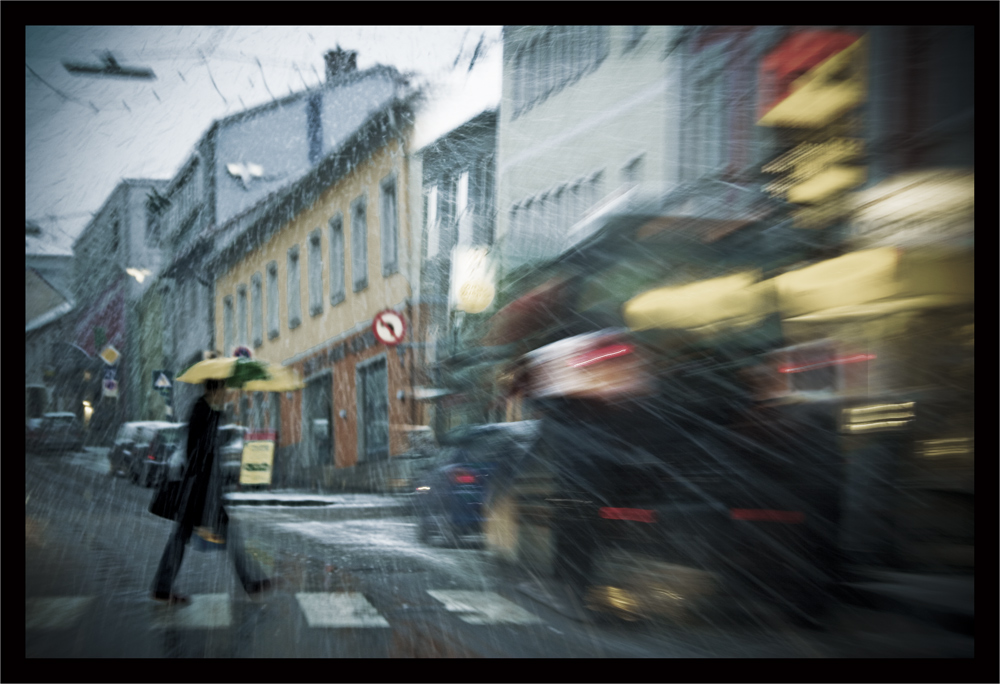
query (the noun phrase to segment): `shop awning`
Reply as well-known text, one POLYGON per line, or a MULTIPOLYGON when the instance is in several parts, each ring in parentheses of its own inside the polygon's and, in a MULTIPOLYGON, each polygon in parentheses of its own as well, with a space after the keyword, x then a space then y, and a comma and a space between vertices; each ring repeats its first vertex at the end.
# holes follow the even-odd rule
POLYGON ((564 306, 562 298, 565 281, 561 278, 554 278, 500 309, 492 318, 490 328, 483 341, 484 346, 503 346, 516 342, 545 327, 557 319, 564 306))
POLYGON ((624 318, 630 329, 637 331, 655 329, 679 329, 708 334, 727 328, 738 328, 756 324, 770 312, 772 299, 768 294, 769 283, 759 283, 758 272, 744 272, 722 277, 701 281, 681 286, 660 288, 648 291, 628 301, 624 307, 624 318))
POLYGON ((974 265, 971 253, 947 252, 936 249, 901 251, 891 246, 852 253, 775 277, 779 306, 783 319, 790 322, 823 321, 875 318, 899 312, 955 306, 974 301, 974 265))

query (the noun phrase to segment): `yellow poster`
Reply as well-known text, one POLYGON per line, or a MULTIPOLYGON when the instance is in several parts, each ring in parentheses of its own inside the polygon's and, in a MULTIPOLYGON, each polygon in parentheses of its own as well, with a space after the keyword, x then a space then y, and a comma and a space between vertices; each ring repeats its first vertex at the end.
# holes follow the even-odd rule
POLYGON ((274 441, 249 441, 244 444, 239 481, 241 485, 253 484, 257 485, 262 484, 267 485, 271 484, 274 449, 274 441))

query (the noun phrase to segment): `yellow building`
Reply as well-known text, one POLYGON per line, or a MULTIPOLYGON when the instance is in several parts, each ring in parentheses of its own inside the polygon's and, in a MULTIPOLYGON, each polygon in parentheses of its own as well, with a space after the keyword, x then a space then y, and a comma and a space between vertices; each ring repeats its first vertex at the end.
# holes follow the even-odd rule
POLYGON ((240 398, 240 424, 278 432, 273 485, 381 489, 389 484, 391 457, 407 450, 407 431, 424 421, 412 397, 412 352, 408 335, 397 329, 401 344, 383 343, 372 326, 378 314, 389 309, 411 330, 412 273, 418 269, 412 262, 407 142, 412 130, 409 106, 398 100, 374 116, 304 178, 280 195, 272 197, 219 231, 214 326, 221 350, 229 356, 238 345, 250 348, 254 357, 294 368, 307 383, 304 391, 240 398))

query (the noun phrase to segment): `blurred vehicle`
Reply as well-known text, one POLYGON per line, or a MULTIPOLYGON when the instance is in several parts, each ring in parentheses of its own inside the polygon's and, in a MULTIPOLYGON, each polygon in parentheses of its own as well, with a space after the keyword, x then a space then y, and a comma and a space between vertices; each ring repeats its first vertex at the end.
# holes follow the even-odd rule
POLYGON ((242 456, 245 438, 250 429, 233 423, 219 428, 218 454, 223 478, 224 486, 231 487, 238 484, 242 462, 242 456))
POLYGON ((26 418, 26 445, 30 448, 38 433, 37 432, 42 423, 42 417, 36 418, 26 418))
POLYGON ((125 476, 131 473, 133 455, 138 451, 148 447, 152 440, 156 429, 174 425, 173 423, 162 421, 135 421, 122 424, 108 453, 108 457, 112 474, 118 476, 125 476))
POLYGON ((440 450, 422 464, 424 472, 416 480, 414 505, 418 520, 418 534, 421 541, 428 542, 434 537, 439 537, 449 546, 457 545, 463 535, 482 533, 484 495, 489 479, 495 470, 504 464, 505 459, 515 459, 529 449, 536 435, 538 423, 526 422, 461 426, 442 437, 440 450))
POLYGON ((27 443, 28 450, 40 452, 57 450, 62 451, 78 451, 83 448, 84 440, 84 433, 83 428, 75 414, 68 412, 53 412, 44 414, 30 431, 27 443))
POLYGON ((163 423, 153 426, 148 426, 143 430, 149 437, 144 436, 142 440, 149 439, 148 443, 143 444, 139 443, 134 444, 128 468, 131 481, 145 487, 157 486, 163 482, 169 465, 169 460, 176 448, 184 443, 186 434, 186 424, 163 423))
POLYGON ((523 340, 535 349, 511 363, 509 411, 540 420, 539 436, 528 455, 493 473, 487 498, 487 547, 495 558, 535 574, 548 574, 567 585, 583 604, 638 616, 668 612, 717 595, 758 596, 805 620, 823 610, 836 577, 836 551, 844 480, 835 395, 791 393, 775 398, 757 390, 757 372, 778 375, 767 364, 768 355, 787 346, 771 292, 760 285, 760 274, 797 260, 795 228, 778 220, 725 222, 671 215, 656 205, 648 210, 632 208, 593 219, 601 224, 585 242, 535 273, 549 282, 508 305, 494 317, 500 330, 489 343, 501 345, 523 340))

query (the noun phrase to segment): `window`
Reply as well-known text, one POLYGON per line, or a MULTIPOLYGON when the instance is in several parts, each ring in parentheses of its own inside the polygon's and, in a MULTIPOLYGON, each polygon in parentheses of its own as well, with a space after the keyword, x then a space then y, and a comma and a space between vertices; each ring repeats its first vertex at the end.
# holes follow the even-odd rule
POLYGON ((381 197, 380 216, 382 264, 382 276, 388 276, 398 272, 398 218, 395 175, 393 174, 380 182, 381 197))
POLYGON ((276 261, 271 261, 267 267, 267 305, 268 327, 268 339, 273 339, 279 335, 279 300, 278 277, 278 269, 276 261))
POLYGON ((223 355, 228 356, 232 354, 233 346, 233 334, 234 322, 233 301, 232 296, 225 296, 223 302, 224 317, 223 346, 223 355))
POLYGON ((358 461, 387 456, 389 445, 388 389, 386 357, 384 355, 357 366, 358 415, 358 461))
POLYGON ((438 209, 438 188, 436 184, 427 191, 425 217, 427 236, 427 258, 430 259, 437 255, 440 241, 439 232, 438 209))
POLYGON ((300 284, 299 251, 298 245, 293 245, 287 252, 287 280, 286 287, 287 291, 288 323, 289 329, 295 329, 301 322, 301 303, 300 284))
POLYGON ((262 289, 262 280, 261 275, 258 271, 251 278, 251 331, 252 343, 254 347, 260 347, 263 342, 263 312, 262 289))
POLYGON ((469 172, 463 172, 460 177, 458 182, 456 194, 456 209, 458 228, 457 245, 467 247, 472 245, 472 218, 469 203, 469 172))
POLYGON ((342 214, 339 213, 329 220, 330 232, 329 242, 330 248, 330 306, 335 306, 343 301, 345 297, 345 262, 343 220, 342 214))
POLYGON ((351 207, 352 271, 352 281, 353 291, 357 292, 366 288, 368 283, 367 276, 367 235, 366 198, 362 195, 354 200, 351 207))
POLYGON ((635 185, 641 182, 642 171, 644 155, 637 155, 626 163, 622 170, 623 182, 628 185, 635 185))
POLYGON ((117 256, 118 254, 120 239, 120 223, 117 218, 113 220, 112 227, 112 240, 111 251, 113 256, 117 256))
POLYGON ((322 271, 321 248, 321 228, 317 228, 309 235, 308 274, 309 299, 310 315, 314 316, 321 314, 323 310, 322 293, 322 271))
POLYGON ((247 328, 248 324, 247 299, 247 290, 245 285, 240 285, 237 289, 237 321, 236 344, 240 346, 247 346, 247 328))
POLYGON ((314 164, 318 162, 322 155, 322 142, 321 95, 318 91, 309 96, 306 107, 307 118, 308 152, 308 159, 310 164, 314 164))

